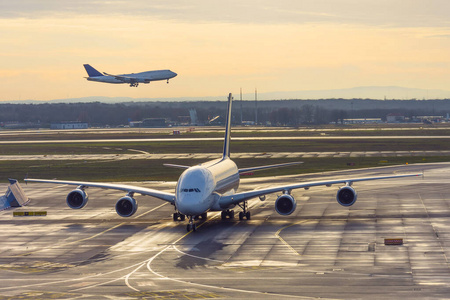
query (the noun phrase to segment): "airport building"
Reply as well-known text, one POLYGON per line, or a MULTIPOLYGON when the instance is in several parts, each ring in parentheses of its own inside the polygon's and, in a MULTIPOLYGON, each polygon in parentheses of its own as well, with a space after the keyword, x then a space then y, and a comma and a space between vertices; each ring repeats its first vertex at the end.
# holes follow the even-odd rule
POLYGON ((142 121, 133 121, 129 122, 129 126, 132 128, 156 128, 167 127, 166 119, 162 118, 147 118, 142 121))
POLYGON ((387 123, 400 123, 405 122, 405 116, 401 114, 397 113, 391 113, 387 115, 386 118, 387 123))
POLYGON ((52 123, 50 127, 50 129, 87 129, 88 127, 88 123, 82 122, 63 122, 59 123, 52 123))

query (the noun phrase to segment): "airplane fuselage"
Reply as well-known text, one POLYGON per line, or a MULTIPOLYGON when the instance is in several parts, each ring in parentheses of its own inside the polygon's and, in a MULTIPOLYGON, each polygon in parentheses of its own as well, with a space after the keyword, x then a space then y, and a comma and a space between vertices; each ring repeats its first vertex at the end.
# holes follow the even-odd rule
POLYGON ((169 70, 157 70, 155 71, 150 71, 138 73, 125 74, 117 75, 122 77, 122 79, 118 79, 114 76, 110 75, 96 76, 92 76, 85 78, 89 81, 93 81, 115 84, 132 83, 132 82, 148 84, 152 81, 168 80, 178 75, 176 73, 169 70))
POLYGON ((226 208, 220 206, 219 200, 221 195, 233 194, 238 188, 240 179, 237 165, 230 158, 222 158, 224 159, 213 160, 197 166, 191 167, 184 171, 177 182, 175 204, 177 210, 181 213, 188 216, 197 216, 209 211, 220 211, 226 208))

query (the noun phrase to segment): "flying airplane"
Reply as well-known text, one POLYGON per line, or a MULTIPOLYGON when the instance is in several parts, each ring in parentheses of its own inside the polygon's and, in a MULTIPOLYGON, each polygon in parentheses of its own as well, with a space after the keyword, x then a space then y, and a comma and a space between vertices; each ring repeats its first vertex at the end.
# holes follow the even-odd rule
POLYGON ((104 72, 103 74, 98 71, 94 68, 88 64, 83 64, 84 67, 89 76, 90 77, 84 77, 89 81, 93 81, 109 83, 118 84, 126 83, 130 84, 130 87, 137 87, 141 83, 147 84, 152 81, 167 80, 167 84, 170 81, 168 80, 178 75, 176 73, 169 70, 159 70, 136 73, 116 75, 109 74, 104 72))
POLYGON ((193 221, 199 218, 206 220, 208 211, 221 211, 221 219, 234 218, 234 207, 239 206, 242 210, 239 214, 239 220, 252 218, 246 202, 250 199, 259 197, 262 202, 267 194, 281 192, 275 202, 275 210, 281 215, 290 215, 296 210, 296 201, 291 193, 292 190, 302 188, 306 190, 315 186, 330 186, 334 184, 345 184, 338 190, 336 198, 339 204, 346 207, 353 205, 357 199, 357 193, 351 185, 355 182, 415 176, 419 176, 423 174, 409 174, 359 178, 345 178, 341 179, 294 183, 244 192, 237 192, 241 174, 259 170, 293 165, 301 162, 296 162, 239 169, 230 156, 229 146, 230 142, 232 97, 231 92, 228 97, 228 101, 225 134, 222 157, 194 166, 190 166, 171 164, 165 166, 185 169, 178 180, 174 193, 163 192, 153 189, 128 185, 75 181, 36 179, 24 179, 28 182, 36 182, 60 184, 77 185, 78 187, 69 193, 66 199, 66 203, 72 209, 82 209, 88 203, 88 195, 84 189, 92 187, 121 190, 128 194, 119 199, 115 206, 117 214, 123 217, 130 217, 137 211, 138 205, 134 198, 134 194, 148 195, 168 202, 174 206, 173 221, 184 221, 188 217, 187 231, 196 231, 196 225, 193 221))

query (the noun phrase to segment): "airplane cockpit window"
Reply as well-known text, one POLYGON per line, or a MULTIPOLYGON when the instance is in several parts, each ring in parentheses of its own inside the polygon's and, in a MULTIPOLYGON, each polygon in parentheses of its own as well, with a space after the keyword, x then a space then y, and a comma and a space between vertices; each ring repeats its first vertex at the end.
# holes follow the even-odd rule
POLYGON ((196 188, 188 188, 190 189, 186 188, 182 188, 184 189, 181 189, 181 192, 189 193, 191 192, 195 192, 199 193, 201 192, 200 189, 196 188))

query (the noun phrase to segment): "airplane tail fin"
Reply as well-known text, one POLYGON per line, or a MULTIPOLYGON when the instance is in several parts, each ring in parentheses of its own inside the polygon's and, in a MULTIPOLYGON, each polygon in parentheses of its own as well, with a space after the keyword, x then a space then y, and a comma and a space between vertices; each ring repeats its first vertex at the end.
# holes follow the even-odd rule
POLYGON ((89 64, 85 64, 83 65, 85 69, 89 76, 90 77, 94 77, 105 76, 102 74, 90 65, 89 64))
POLYGON ((231 118, 232 98, 232 94, 230 93, 229 92, 227 109, 226 124, 225 138, 223 152, 223 158, 221 159, 225 159, 230 157, 230 153, 229 149, 230 145, 230 140, 231 122, 231 118))

